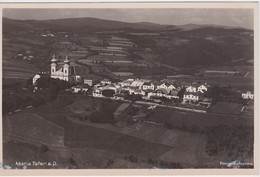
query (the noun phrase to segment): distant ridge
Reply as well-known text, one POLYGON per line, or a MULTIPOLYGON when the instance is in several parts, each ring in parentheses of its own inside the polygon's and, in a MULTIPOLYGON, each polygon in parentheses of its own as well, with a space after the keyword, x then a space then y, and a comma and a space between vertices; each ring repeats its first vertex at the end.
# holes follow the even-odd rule
POLYGON ((252 30, 250 29, 241 27, 233 26, 216 25, 214 24, 198 24, 188 23, 190 24, 178 25, 177 27, 185 31, 197 29, 202 28, 212 27, 216 28, 231 29, 237 29, 252 30))
POLYGON ((3 18, 3 24, 8 26, 9 25, 22 28, 34 28, 38 29, 39 28, 52 30, 50 29, 63 29, 70 28, 68 29, 76 28, 80 28, 85 27, 89 29, 102 30, 112 30, 127 29, 127 28, 139 30, 146 30, 153 31, 162 30, 170 27, 176 29, 178 28, 173 25, 163 25, 145 22, 131 23, 123 22, 93 18, 74 18, 60 19, 38 20, 18 20, 6 18, 3 18))
MULTIPOLYGON (((181 30, 186 31, 209 27, 228 29, 243 29, 243 28, 227 26, 215 25, 210 25, 212 24, 206 25, 191 24, 179 25, 165 25, 147 22, 138 22, 132 23, 100 19, 87 17, 85 18, 73 18, 59 19, 37 20, 18 20, 7 18, 3 18, 3 31, 12 29, 25 30, 60 30, 77 31, 81 32, 86 31, 91 31, 114 30, 128 30, 150 31, 155 32, 153 31, 174 30, 181 30)), ((244 29, 247 30, 249 29, 244 29)))

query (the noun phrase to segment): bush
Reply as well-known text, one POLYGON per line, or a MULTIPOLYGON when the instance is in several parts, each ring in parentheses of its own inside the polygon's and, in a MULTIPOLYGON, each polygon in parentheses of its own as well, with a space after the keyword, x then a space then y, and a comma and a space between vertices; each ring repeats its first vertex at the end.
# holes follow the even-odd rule
POLYGON ((89 120, 94 123, 113 123, 115 122, 113 114, 108 114, 104 112, 101 112, 98 111, 94 112, 89 116, 88 117, 89 120))
POLYGON ((250 158, 254 157, 252 156, 254 155, 250 153, 253 152, 254 134, 253 130, 251 127, 241 126, 216 126, 214 127, 209 127, 206 132, 208 140, 207 139, 206 151, 208 155, 212 156, 216 156, 220 153, 223 154, 223 152, 227 156, 231 158, 236 158, 240 154, 244 154, 245 159, 247 155, 250 158))
POLYGON ((41 153, 44 153, 50 150, 49 149, 46 145, 41 145, 40 150, 41 153))

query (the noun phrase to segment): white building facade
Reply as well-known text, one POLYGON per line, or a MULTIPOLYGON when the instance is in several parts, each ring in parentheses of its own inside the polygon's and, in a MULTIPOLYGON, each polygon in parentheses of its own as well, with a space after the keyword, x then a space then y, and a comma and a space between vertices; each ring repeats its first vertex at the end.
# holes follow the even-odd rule
POLYGON ((242 93, 242 98, 245 99, 254 99, 254 94, 249 91, 245 93, 242 93))
POLYGON ((52 60, 50 61, 52 62, 51 65, 51 78, 58 79, 66 81, 72 81, 73 79, 71 72, 70 63, 70 61, 67 55, 65 61, 64 59, 64 64, 63 66, 59 66, 58 64, 58 60, 54 57, 56 56, 54 55, 52 60))

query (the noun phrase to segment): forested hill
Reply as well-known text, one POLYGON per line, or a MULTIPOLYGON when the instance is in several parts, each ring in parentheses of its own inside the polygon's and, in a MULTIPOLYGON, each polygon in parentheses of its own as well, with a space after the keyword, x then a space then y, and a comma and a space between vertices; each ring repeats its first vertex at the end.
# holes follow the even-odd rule
POLYGON ((58 32, 65 31, 70 33, 95 34, 100 31, 119 31, 135 42, 139 48, 152 48, 153 53, 157 55, 157 61, 170 65, 180 67, 212 66, 219 65, 234 65, 232 64, 248 65, 247 61, 253 59, 254 42, 253 37, 254 33, 252 30, 234 27, 235 28, 229 27, 213 25, 198 25, 192 24, 176 26, 177 25, 163 25, 145 22, 131 23, 91 18, 78 18, 64 19, 42 20, 18 20, 3 18, 3 36, 7 33, 25 31, 25 32, 32 31, 47 31, 58 32), (147 34, 152 33, 158 34, 156 36, 152 35, 129 35, 132 33, 139 33, 140 31, 147 34))
POLYGON ((74 18, 62 19, 40 20, 15 20, 13 19, 3 18, 3 30, 4 32, 11 29, 12 30, 45 30, 60 31, 60 30, 68 32, 83 32, 83 29, 85 32, 90 31, 115 30, 127 29, 140 30, 144 30, 153 31, 167 29, 171 28, 172 29, 178 28, 173 25, 163 25, 145 22, 131 23, 99 19, 86 17, 88 18, 74 18))

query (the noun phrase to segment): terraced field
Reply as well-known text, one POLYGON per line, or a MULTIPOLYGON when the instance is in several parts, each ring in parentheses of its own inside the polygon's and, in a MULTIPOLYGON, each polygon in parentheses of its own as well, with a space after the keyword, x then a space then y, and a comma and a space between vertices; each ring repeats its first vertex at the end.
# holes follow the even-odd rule
POLYGON ((14 60, 3 60, 3 78, 14 79, 28 79, 32 77, 37 73, 39 72, 39 68, 38 70, 35 66, 24 61, 14 60))

